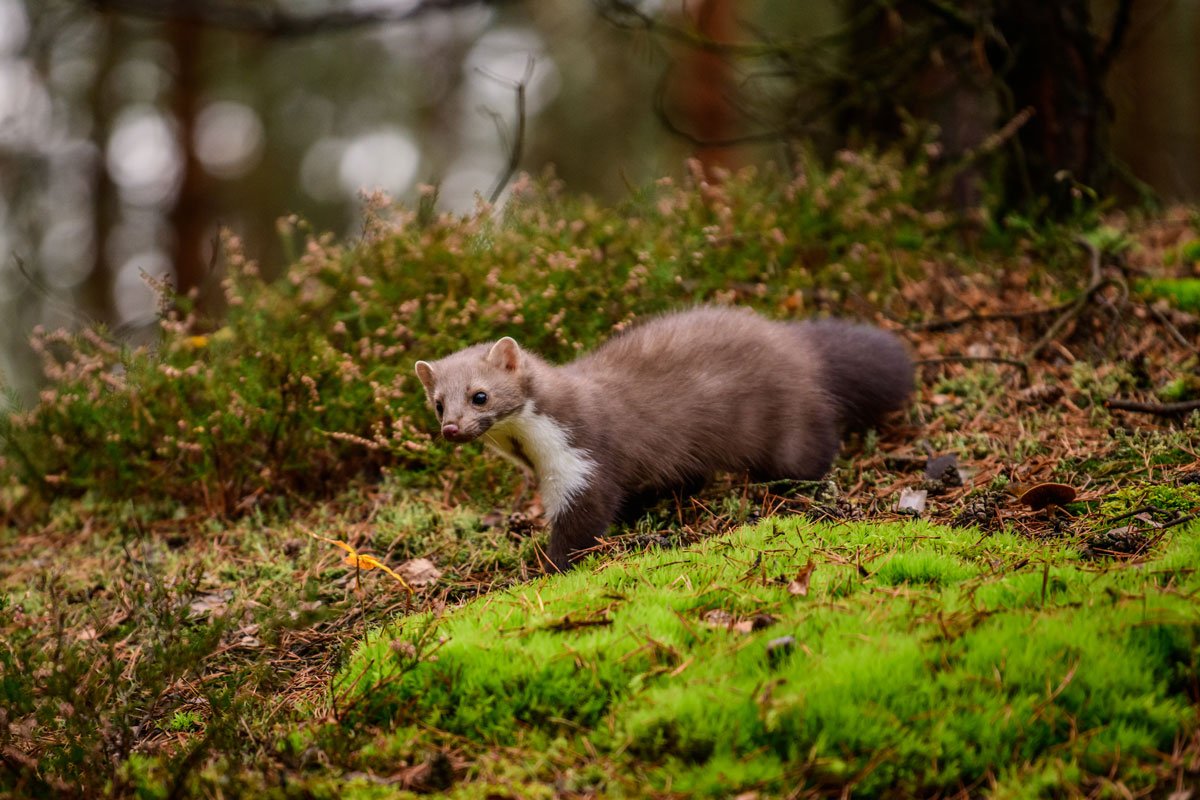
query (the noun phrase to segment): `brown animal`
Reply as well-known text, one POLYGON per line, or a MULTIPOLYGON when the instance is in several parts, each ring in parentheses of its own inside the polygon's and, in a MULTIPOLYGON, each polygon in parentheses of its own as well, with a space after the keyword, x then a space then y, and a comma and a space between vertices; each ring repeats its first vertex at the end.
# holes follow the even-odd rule
POLYGON ((697 487, 718 470, 747 470, 758 479, 817 479, 825 474, 837 454, 843 430, 876 424, 885 413, 904 407, 912 388, 913 366, 904 346, 894 335, 873 327, 836 320, 793 322, 770 321, 748 310, 704 307, 655 317, 617 335, 593 351, 566 365, 553 366, 508 338, 469 347, 432 363, 418 360, 416 370, 448 440, 465 443, 480 437, 497 451, 535 474, 552 528, 548 554, 556 567, 564 570, 615 521, 649 493, 697 487))

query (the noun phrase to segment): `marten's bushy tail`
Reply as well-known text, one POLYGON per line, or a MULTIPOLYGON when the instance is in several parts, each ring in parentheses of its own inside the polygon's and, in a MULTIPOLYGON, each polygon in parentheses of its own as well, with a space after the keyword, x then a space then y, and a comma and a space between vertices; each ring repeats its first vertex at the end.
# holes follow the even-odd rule
POLYGON ((825 362, 826 389, 831 399, 838 405, 841 424, 844 429, 853 430, 875 426, 884 415, 905 406, 913 389, 914 367, 905 345, 897 336, 875 327, 838 320, 815 320, 798 324, 803 336, 825 362))

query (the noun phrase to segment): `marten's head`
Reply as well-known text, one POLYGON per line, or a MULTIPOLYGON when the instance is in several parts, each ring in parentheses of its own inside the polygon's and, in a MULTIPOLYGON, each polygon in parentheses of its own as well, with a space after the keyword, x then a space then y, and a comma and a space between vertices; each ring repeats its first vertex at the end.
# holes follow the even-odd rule
POLYGON ((480 344, 462 350, 435 362, 418 361, 414 367, 440 423, 443 437, 456 442, 468 442, 477 438, 498 422, 520 411, 525 404, 526 392, 522 384, 522 363, 525 356, 514 339, 506 337, 493 344, 480 344))

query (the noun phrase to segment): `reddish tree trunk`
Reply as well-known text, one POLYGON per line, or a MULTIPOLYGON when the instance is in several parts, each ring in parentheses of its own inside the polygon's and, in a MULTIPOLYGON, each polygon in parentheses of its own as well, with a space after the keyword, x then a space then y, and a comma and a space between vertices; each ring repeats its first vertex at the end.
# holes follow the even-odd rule
MULTIPOLYGON (((728 60, 720 54, 698 47, 687 48, 679 66, 680 83, 683 87, 679 101, 687 130, 691 131, 698 143, 694 154, 704 167, 705 173, 711 176, 714 167, 732 168, 735 157, 733 147, 721 144, 736 135, 735 111, 731 106, 731 73, 728 60)), ((735 3, 731 0, 692 0, 685 8, 703 39, 718 43, 727 43, 733 40, 735 32, 735 3)))

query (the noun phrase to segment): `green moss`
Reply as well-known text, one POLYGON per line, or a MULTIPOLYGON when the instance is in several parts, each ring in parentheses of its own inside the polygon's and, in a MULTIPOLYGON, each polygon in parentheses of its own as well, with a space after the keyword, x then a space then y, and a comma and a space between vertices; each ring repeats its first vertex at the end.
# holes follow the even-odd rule
POLYGON ((1165 512, 1190 513, 1200 510, 1200 484, 1184 484, 1176 485, 1139 483, 1119 489, 1107 498, 1100 506, 1101 517, 1105 519, 1145 506, 1149 506, 1165 512))
MULTIPOLYGON (((408 621, 374 633, 352 658, 340 680, 344 687, 363 687, 361 712, 369 721, 400 724, 417 721, 488 746, 517 739, 527 744, 567 737, 609 756, 652 764, 651 781, 703 797, 788 786, 853 787, 865 796, 953 792, 1012 764, 1043 764, 1036 780, 1063 787, 1120 768, 1132 787, 1152 784, 1152 766, 1195 721, 1186 683, 1196 676, 1200 613, 1183 588, 1198 581, 1189 571, 1168 592, 1149 570, 1114 565, 1100 574, 1086 567, 1067 545, 1051 551, 1018 537, 946 530, 920 524, 817 526, 786 520, 747 528, 684 551, 652 553, 507 590, 438 620, 408 621), (807 597, 789 594, 786 578, 811 558, 816 565, 807 597), (390 643, 408 638, 423 656, 398 659, 390 643), (741 633, 735 621, 758 616, 764 626, 741 633), (796 644, 768 653, 772 641, 786 635, 796 644)), ((1186 563, 1200 546, 1200 530, 1192 527, 1159 556, 1164 566, 1186 563)))
POLYGON ((1179 249, 1180 260, 1185 264, 1191 265, 1200 262, 1200 239, 1193 239, 1181 245, 1179 249))
MULTIPOLYGON (((1200 395, 1200 376, 1194 372, 1186 372, 1178 375, 1160 388, 1157 393, 1160 399, 1166 402, 1175 402, 1191 400, 1200 395)), ((1181 365, 1181 370, 1195 369, 1195 363, 1189 365, 1181 365)))
POLYGON ((200 730, 203 725, 203 718, 198 712, 189 710, 178 710, 169 719, 164 721, 161 726, 164 730, 172 732, 190 732, 200 730))
POLYGON ((1179 278, 1177 279, 1144 279, 1137 282, 1136 288, 1139 293, 1150 297, 1166 299, 1174 306, 1185 311, 1200 311, 1200 278, 1179 278))

